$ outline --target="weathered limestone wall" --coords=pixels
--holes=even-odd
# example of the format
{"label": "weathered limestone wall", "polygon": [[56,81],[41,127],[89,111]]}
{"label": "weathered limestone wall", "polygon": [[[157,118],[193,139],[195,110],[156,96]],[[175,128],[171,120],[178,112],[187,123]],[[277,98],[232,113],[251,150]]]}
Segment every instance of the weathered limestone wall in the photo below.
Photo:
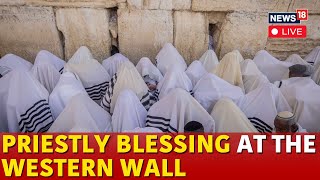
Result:
{"label": "weathered limestone wall", "polygon": [[[97,60],[101,61],[110,55],[111,45],[117,45],[122,53],[135,63],[142,57],[146,56],[153,60],[163,45],[168,42],[173,43],[188,63],[199,58],[208,49],[209,35],[213,36],[214,48],[220,59],[227,53],[235,49],[239,49],[245,58],[252,58],[257,51],[265,49],[280,59],[284,59],[292,53],[297,53],[304,56],[320,43],[320,0],[276,0],[272,1],[258,0],[134,0],[9,0],[0,0],[0,55],[3,56],[8,53],[13,53],[21,56],[32,62],[39,50],[46,49],[67,60],[82,45],[88,46]],[[308,37],[304,39],[271,39],[267,38],[268,30],[268,20],[267,13],[273,11],[291,12],[299,8],[309,8],[309,21],[305,22],[308,30]]]}

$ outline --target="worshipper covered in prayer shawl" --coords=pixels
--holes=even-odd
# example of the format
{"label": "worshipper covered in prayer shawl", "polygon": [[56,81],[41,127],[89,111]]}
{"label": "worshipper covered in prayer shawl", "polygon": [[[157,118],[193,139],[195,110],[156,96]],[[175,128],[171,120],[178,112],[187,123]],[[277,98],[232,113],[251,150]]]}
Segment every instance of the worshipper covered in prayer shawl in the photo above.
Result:
{"label": "worshipper covered in prayer shawl", "polygon": [[33,65],[31,63],[24,59],[20,57],[13,54],[8,54],[6,55],[0,59],[0,66],[4,66],[9,68],[13,70],[20,70],[29,71],[32,67]]}
{"label": "worshipper covered in prayer shawl", "polygon": [[112,117],[112,122],[113,132],[125,132],[139,127],[140,128],[144,128],[146,123],[147,112],[143,105],[141,103],[137,96],[133,91],[129,90],[123,90],[119,95],[116,103]]}
{"label": "worshipper covered in prayer shawl", "polygon": [[298,54],[293,54],[291,55],[284,61],[289,62],[295,64],[299,64],[309,66],[313,66],[299,56]]}
{"label": "worshipper covered in prayer shawl", "polygon": [[125,61],[120,67],[117,74],[115,74],[109,83],[108,86],[106,93],[101,103],[101,105],[104,109],[112,114],[113,114],[116,102],[121,91],[126,89],[131,90],[135,93],[142,104],[146,109],[147,111],[157,100],[152,94],[145,83],[135,67],[130,61]]}
{"label": "worshipper covered in prayer shawl", "polygon": [[163,78],[162,74],[161,73],[157,68],[150,60],[149,58],[144,57],[140,59],[140,60],[136,66],[136,68],[140,74],[142,76],[150,91],[152,91],[156,90],[158,84]]}
{"label": "worshipper covered in prayer shawl", "polygon": [[204,68],[201,62],[196,60],[194,61],[190,64],[188,68],[185,72],[191,81],[192,83],[193,88],[197,83],[207,72]]}
{"label": "worshipper covered in prayer shawl", "polygon": [[204,128],[204,132],[214,132],[215,127],[215,123],[212,117],[206,111],[189,93],[182,89],[178,88],[173,90],[166,96],[153,105],[148,112],[147,120],[146,122],[146,126],[149,127],[159,128],[161,131],[166,132],[176,133],[181,132],[181,133],[185,132],[185,127],[188,123],[192,121],[196,121],[201,124]]}
{"label": "worshipper covered in prayer shawl", "polygon": [[172,67],[172,68],[168,70],[161,82],[158,84],[157,89],[155,93],[155,97],[156,95],[157,99],[161,99],[167,95],[172,89],[179,88],[183,89],[188,92],[191,93],[193,88],[191,80],[189,78],[185,72],[178,68]]}
{"label": "worshipper covered in prayer shawl", "polygon": [[300,123],[301,126],[307,129],[308,132],[320,132],[320,123],[319,119],[320,115],[320,102],[318,97],[320,97],[320,88],[311,78],[307,77],[294,77],[282,81],[278,81],[274,83],[280,90],[290,106],[292,108],[295,115],[295,121]]}
{"label": "worshipper covered in prayer shawl", "polygon": [[216,102],[222,98],[223,97],[227,97],[235,101],[244,96],[244,94],[241,89],[240,87],[234,86],[215,75],[210,73],[208,73],[202,77],[193,89],[192,91],[195,98],[207,111],[207,112],[211,112],[212,109]]}
{"label": "worshipper covered in prayer shawl", "polygon": [[258,87],[266,83],[270,83],[266,76],[262,74],[253,61],[249,59],[246,59],[240,63],[241,65],[242,78],[243,80],[245,91],[246,94],[254,90]]}
{"label": "worshipper covered in prayer shawl", "polygon": [[181,71],[185,71],[187,68],[187,64],[186,64],[184,59],[183,58],[172,44],[168,43],[164,45],[164,46],[160,51],[156,57],[156,63],[157,67],[164,76],[168,70],[172,67],[174,67],[181,70]]}
{"label": "worshipper covered in prayer shawl", "polygon": [[272,84],[268,83],[262,84],[254,90],[250,92],[241,98],[237,103],[238,106],[250,121],[256,129],[260,132],[272,132],[274,120],[278,112],[285,111],[291,111],[291,108],[286,100],[278,88]]}
{"label": "worshipper covered in prayer shawl", "polygon": [[211,113],[211,115],[215,121],[215,132],[258,132],[257,130],[250,122],[247,118],[245,114],[241,111],[233,101],[227,98],[221,98],[215,105]]}
{"label": "worshipper covered in prayer shawl", "polygon": [[102,66],[106,69],[110,76],[111,77],[113,77],[117,72],[122,63],[126,62],[124,61],[129,61],[129,59],[121,54],[119,53],[117,53],[103,61],[102,64]]}
{"label": "worshipper covered in prayer shawl", "polygon": [[312,66],[297,64],[294,65],[289,67],[289,78],[296,77],[308,77],[312,75],[313,73],[313,68]]}
{"label": "worshipper covered in prayer shawl", "polygon": [[274,131],[277,133],[303,133],[307,132],[306,130],[302,128],[299,124],[295,123],[295,119],[294,114],[288,111],[282,111],[284,112],[279,112],[274,121]]}
{"label": "worshipper covered in prayer shawl", "polygon": [[110,77],[108,73],[98,61],[92,58],[92,55],[87,47],[81,46],[68,62],[65,66],[65,71],[73,72],[79,76],[82,83],[84,87],[91,99],[95,101],[96,103],[100,104],[100,103],[106,92],[107,87],[110,80]]}
{"label": "worshipper covered in prayer shawl", "polygon": [[268,78],[271,83],[273,83],[276,81],[282,80],[284,78],[288,78],[288,68],[294,64],[290,62],[281,61],[277,59],[270,54],[266,51],[264,50],[260,50],[262,51],[257,52],[253,60],[261,72]]}
{"label": "worshipper covered in prayer shawl", "polygon": [[320,46],[318,46],[312,50],[305,58],[305,61],[312,65],[316,65],[316,63],[320,63]]}
{"label": "worshipper covered in prayer shawl", "polygon": [[213,50],[207,50],[201,57],[199,60],[203,65],[203,66],[206,70],[207,72],[211,72],[219,63],[219,61],[216,54]]}
{"label": "worshipper covered in prayer shawl", "polygon": [[49,94],[50,94],[56,85],[59,80],[60,76],[60,75],[63,71],[64,66],[66,62],[62,60],[48,51],[42,50],[37,55],[33,66],[31,71],[32,73],[39,82],[48,90]]}
{"label": "worshipper covered in prayer shawl", "polygon": [[242,78],[241,69],[240,64],[242,60],[243,62],[243,58],[239,51],[235,50],[225,55],[217,66],[210,72],[212,73],[223,79],[233,85],[240,87],[243,91],[244,93],[244,88]]}
{"label": "worshipper covered in prayer shawl", "polygon": [[56,86],[53,90],[49,97],[49,103],[54,119],[56,119],[60,114],[66,106],[71,98],[76,95],[80,93],[88,95],[84,88],[81,82],[79,77],[74,73],[68,72],[64,72],[61,76]]}
{"label": "worshipper covered in prayer shawl", "polygon": [[84,130],[87,132],[112,132],[111,117],[109,113],[104,110],[92,100],[85,94],[80,93],[75,96],[71,98],[66,107],[52,125],[49,130],[49,132],[81,132]]}
{"label": "worshipper covered in prayer shawl", "polygon": [[40,132],[46,132],[50,127],[53,122],[53,120],[48,102],[48,97],[49,95],[47,91],[30,73],[23,70],[13,70],[0,79],[0,120],[1,122],[0,131],[5,132],[24,132],[22,133],[31,132],[37,133]]}

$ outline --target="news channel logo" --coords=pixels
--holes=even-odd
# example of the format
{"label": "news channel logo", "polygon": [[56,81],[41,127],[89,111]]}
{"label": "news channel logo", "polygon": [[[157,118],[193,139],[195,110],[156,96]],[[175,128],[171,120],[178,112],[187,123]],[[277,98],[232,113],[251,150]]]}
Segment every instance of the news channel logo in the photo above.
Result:
{"label": "news channel logo", "polygon": [[270,23],[268,30],[268,37],[271,38],[306,38],[307,34],[307,28],[305,25],[301,25],[302,20],[303,21],[307,21],[308,19],[308,9],[297,9],[296,12],[269,12],[268,15],[269,25]]}

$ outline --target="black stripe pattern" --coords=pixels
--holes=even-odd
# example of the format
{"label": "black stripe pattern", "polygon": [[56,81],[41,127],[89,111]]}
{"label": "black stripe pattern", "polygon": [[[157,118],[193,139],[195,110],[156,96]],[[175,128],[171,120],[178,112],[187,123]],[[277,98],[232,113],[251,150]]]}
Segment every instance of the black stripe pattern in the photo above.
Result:
{"label": "black stripe pattern", "polygon": [[18,123],[20,131],[24,133],[29,132],[36,132],[34,133],[46,132],[51,126],[54,120],[53,119],[49,105],[47,101],[48,100],[40,100],[33,105],[26,111],[22,114],[20,115],[20,119]]}
{"label": "black stripe pattern", "polygon": [[271,133],[273,129],[272,127],[271,127],[263,121],[261,119],[254,117],[250,118],[248,118],[254,127],[261,133]]}
{"label": "black stripe pattern", "polygon": [[282,84],[282,81],[280,81],[278,88],[281,88]]}
{"label": "black stripe pattern", "polygon": [[1,78],[5,75],[11,71],[11,69],[5,66],[0,66],[0,78]]}
{"label": "black stripe pattern", "polygon": [[158,98],[151,93],[152,92],[147,92],[141,99],[140,101],[147,111],[149,111],[150,107],[158,101]]}
{"label": "black stripe pattern", "polygon": [[152,127],[157,128],[164,132],[177,133],[178,133],[178,130],[170,125],[170,119],[169,119],[162,117],[156,116],[152,116],[148,115],[146,121],[146,127]]}
{"label": "black stripe pattern", "polygon": [[106,111],[110,113],[110,107],[112,95],[113,95],[113,91],[115,84],[117,80],[117,74],[114,74],[114,75],[108,83],[108,87],[107,87],[105,95],[102,100],[100,105],[102,105],[100,106],[106,110]]}
{"label": "black stripe pattern", "polygon": [[64,67],[62,67],[59,71],[60,74],[63,74]]}
{"label": "black stripe pattern", "polygon": [[86,91],[91,99],[95,101],[99,101],[105,96],[107,88],[108,88],[108,82],[104,82],[100,84],[99,84],[89,87],[85,88]]}

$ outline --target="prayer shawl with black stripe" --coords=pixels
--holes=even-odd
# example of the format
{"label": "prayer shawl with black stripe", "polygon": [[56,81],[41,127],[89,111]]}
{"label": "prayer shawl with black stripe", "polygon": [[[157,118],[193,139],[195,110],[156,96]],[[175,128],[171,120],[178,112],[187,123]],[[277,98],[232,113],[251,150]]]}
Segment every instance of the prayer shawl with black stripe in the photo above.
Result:
{"label": "prayer shawl with black stripe", "polygon": [[116,103],[112,117],[112,122],[113,132],[123,132],[135,129],[136,128],[145,128],[147,112],[146,110],[134,92],[130,90],[123,90],[119,95],[119,96]]}
{"label": "prayer shawl with black stripe", "polygon": [[[1,105],[1,121],[2,121],[1,128],[2,131],[11,132],[33,132],[37,133],[40,132],[45,132],[49,129],[53,122],[53,118],[51,112],[48,102],[48,97],[49,95],[46,89],[28,72],[21,70],[14,70],[7,74],[3,79],[5,81],[1,81],[1,96],[5,96],[7,99],[1,99],[5,104]],[[6,117],[2,117],[3,115]]]}
{"label": "prayer shawl with black stripe", "polygon": [[252,125],[246,116],[237,106],[233,101],[228,98],[222,98],[217,102],[212,111],[211,114],[215,121],[215,127],[216,132],[222,133],[226,132],[239,133],[249,132],[253,133],[258,132],[256,128]]}
{"label": "prayer shawl with black stripe", "polygon": [[293,112],[295,115],[295,121],[298,123],[309,132],[320,132],[320,123],[319,119],[320,115],[320,103],[319,99],[320,95],[320,87],[309,77],[293,77],[295,78],[290,78],[286,80],[281,81],[281,87],[279,82],[274,82],[278,88],[280,85],[280,90],[287,101],[293,110]]}
{"label": "prayer shawl with black stripe", "polygon": [[92,56],[89,50],[85,47],[81,47],[73,56],[68,62],[65,67],[65,71],[69,71],[75,73],[79,76],[82,83],[86,91],[92,100],[93,100],[99,104],[104,96],[106,92],[108,85],[109,80],[110,82],[110,77],[108,73],[98,61],[94,59],[90,59]]}
{"label": "prayer shawl with black stripe", "polygon": [[20,70],[29,71],[32,67],[33,65],[31,63],[24,59],[20,57],[13,54],[8,54],[6,55],[0,59],[0,66],[4,66],[9,68],[13,70]]}
{"label": "prayer shawl with black stripe", "polygon": [[112,132],[111,117],[109,113],[104,110],[97,104],[85,94],[81,93],[72,97],[68,103],[66,107],[55,121],[49,130],[49,132],[80,132],[84,131],[85,132]]}
{"label": "prayer shawl with black stripe", "polygon": [[65,62],[56,56],[49,52],[44,50],[43,50],[38,53],[31,71],[32,73],[39,82],[48,90],[49,94],[50,94],[56,85],[59,80],[61,73],[60,75],[60,70],[63,69]]}
{"label": "prayer shawl with black stripe", "polygon": [[146,124],[147,127],[152,127],[157,128],[164,132],[169,132],[173,133],[184,132],[184,128],[186,124],[192,121],[196,121],[200,123],[204,128],[204,132],[215,132],[215,122],[211,116],[206,111],[189,93],[184,90],[178,88],[173,90],[166,96],[153,105],[148,112]]}
{"label": "prayer shawl with black stripe", "polygon": [[10,72],[12,70],[8,67],[4,66],[0,66],[0,78],[1,78]]}
{"label": "prayer shawl with black stripe", "polygon": [[242,98],[237,103],[240,108],[259,132],[271,132],[274,126],[274,121],[278,113],[284,111],[292,111],[289,105],[284,97],[277,87],[272,84],[268,83],[264,83],[259,87],[252,91],[247,94]]}
{"label": "prayer shawl with black stripe", "polygon": [[71,98],[76,95],[80,93],[88,95],[84,88],[79,78],[76,74],[70,72],[66,72],[61,75],[61,76],[56,86],[53,90],[49,97],[49,104],[51,108],[53,116],[56,119],[60,114],[63,110]]}
{"label": "prayer shawl with black stripe", "polygon": [[111,77],[113,77],[117,72],[122,63],[126,61],[129,61],[129,59],[121,54],[119,53],[118,53],[106,59],[102,62],[102,66],[106,69],[110,76]]}
{"label": "prayer shawl with black stripe", "polygon": [[237,86],[232,85],[224,80],[215,75],[211,73],[208,73],[202,77],[197,84],[193,89],[193,95],[198,102],[209,112],[211,112],[215,103],[223,97],[227,97],[233,100],[234,101],[236,101],[241,98],[244,94],[241,88]]}
{"label": "prayer shawl with black stripe", "polygon": [[143,78],[148,76],[153,82],[157,82],[152,84],[157,85],[163,78],[163,76],[159,70],[157,68],[150,60],[149,58],[143,57],[143,59],[142,57],[136,66],[136,70],[137,69],[139,73]]}
{"label": "prayer shawl with black stripe", "polygon": [[120,92],[127,89],[132,90],[137,96],[144,107],[145,107],[147,111],[157,100],[152,94],[149,90],[147,86],[138,72],[135,67],[130,61],[125,61],[120,67],[117,74],[116,74],[112,77],[110,81],[105,95],[101,103],[101,105],[104,109],[112,114],[114,110],[115,104],[119,95]]}

